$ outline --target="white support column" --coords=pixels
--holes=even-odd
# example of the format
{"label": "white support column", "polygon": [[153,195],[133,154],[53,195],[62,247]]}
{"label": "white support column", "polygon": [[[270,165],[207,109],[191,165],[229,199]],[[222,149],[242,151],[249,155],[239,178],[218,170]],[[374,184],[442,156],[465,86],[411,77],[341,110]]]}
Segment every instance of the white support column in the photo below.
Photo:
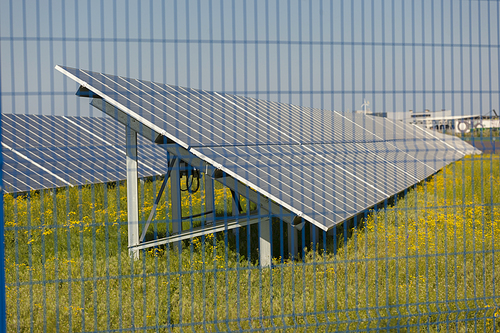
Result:
{"label": "white support column", "polygon": [[213,172],[213,168],[208,167],[205,171],[204,178],[205,200],[205,211],[207,212],[211,211],[212,213],[206,215],[206,219],[207,223],[215,224],[215,206],[214,199],[215,201],[214,194],[214,181],[212,177]]}
{"label": "white support column", "polygon": [[[138,191],[137,142],[137,132],[126,126],[126,158],[127,180],[127,201],[128,223],[128,246],[134,246],[139,244],[139,230]],[[136,260],[139,259],[139,251],[134,249],[129,250],[129,255]]]}
{"label": "white support column", "polygon": [[293,259],[297,259],[298,247],[298,243],[297,232],[296,228],[291,225],[292,224],[287,224],[288,226],[288,250]]}
{"label": "white support column", "polygon": [[[181,232],[182,228],[182,211],[181,200],[180,177],[180,160],[178,157],[175,162],[170,175],[171,185],[171,196],[170,196],[172,204],[172,230],[173,234],[177,234]],[[181,241],[174,243],[174,247],[180,252],[182,250],[182,246]]]}
{"label": "white support column", "polygon": [[267,267],[271,266],[271,260],[272,256],[271,251],[271,234],[270,232],[271,222],[270,218],[262,218],[260,222],[260,238],[259,245],[260,267]]}

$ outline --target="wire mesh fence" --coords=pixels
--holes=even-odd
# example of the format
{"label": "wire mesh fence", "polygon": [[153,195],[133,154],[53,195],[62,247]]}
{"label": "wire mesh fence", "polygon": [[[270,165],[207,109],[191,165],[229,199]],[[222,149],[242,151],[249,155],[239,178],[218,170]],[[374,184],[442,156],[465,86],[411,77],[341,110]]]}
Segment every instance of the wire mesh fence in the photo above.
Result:
{"label": "wire mesh fence", "polygon": [[386,0],[324,1],[77,1],[3,1],[0,16],[2,171],[3,266],[0,276],[2,330],[13,331],[289,331],[496,331],[500,329],[499,281],[500,187],[499,59],[500,5],[495,1],[408,1]]}

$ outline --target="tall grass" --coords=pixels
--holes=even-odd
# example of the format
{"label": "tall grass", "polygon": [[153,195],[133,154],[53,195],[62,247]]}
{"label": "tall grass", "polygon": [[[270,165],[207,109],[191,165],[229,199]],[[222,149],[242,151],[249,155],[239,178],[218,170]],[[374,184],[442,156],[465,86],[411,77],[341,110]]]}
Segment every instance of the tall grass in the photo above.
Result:
{"label": "tall grass", "polygon": [[[285,331],[297,329],[314,331],[318,327],[332,331],[390,329],[402,327],[409,331],[467,330],[492,331],[499,328],[500,300],[499,268],[500,210],[500,160],[498,155],[484,155],[480,157],[468,157],[447,167],[428,180],[410,189],[392,205],[382,210],[367,212],[366,217],[355,229],[321,235],[321,248],[334,248],[328,251],[308,250],[300,261],[275,257],[272,268],[260,268],[248,254],[256,249],[251,229],[241,229],[238,236],[226,233],[196,238],[184,243],[181,254],[169,247],[160,247],[141,252],[140,261],[130,260],[127,247],[126,192],[123,184],[86,186],[38,192],[16,197],[4,195],[7,293],[7,318],[9,331],[93,331],[145,329],[151,331],[217,331],[275,329]],[[161,201],[155,224],[148,237],[168,235],[169,197]],[[149,213],[159,181],[147,181],[141,185],[141,213],[144,220]],[[184,217],[204,210],[202,187],[196,195],[183,192]],[[216,189],[218,215],[231,214],[230,192],[219,185]],[[186,227],[195,226],[204,222],[186,220]],[[249,251],[235,251],[249,246]]]}

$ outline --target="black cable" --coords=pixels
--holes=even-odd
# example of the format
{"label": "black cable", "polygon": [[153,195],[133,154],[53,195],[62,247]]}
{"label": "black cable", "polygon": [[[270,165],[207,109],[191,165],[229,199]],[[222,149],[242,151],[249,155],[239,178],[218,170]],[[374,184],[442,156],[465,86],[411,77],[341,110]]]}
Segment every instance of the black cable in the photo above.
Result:
{"label": "black cable", "polygon": [[[199,181],[200,174],[198,170],[194,169],[193,169],[191,175],[186,175],[186,178],[185,183],[186,187],[184,190],[181,186],[181,191],[187,191],[190,193],[196,193],[198,190],[200,186],[200,179]],[[195,176],[197,180],[197,185],[196,189],[193,190],[192,188],[194,180]],[[190,183],[189,181],[190,179]]]}

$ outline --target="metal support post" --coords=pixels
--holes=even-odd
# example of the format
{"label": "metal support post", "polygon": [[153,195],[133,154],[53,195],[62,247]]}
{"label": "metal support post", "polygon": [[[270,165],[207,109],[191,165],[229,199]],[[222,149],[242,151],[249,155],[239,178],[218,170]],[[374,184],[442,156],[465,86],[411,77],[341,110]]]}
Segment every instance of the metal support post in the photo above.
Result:
{"label": "metal support post", "polygon": [[260,267],[267,267],[271,266],[271,260],[272,256],[271,251],[271,222],[270,218],[266,217],[267,218],[262,218],[259,224],[260,230],[259,252],[260,260]]}
{"label": "metal support post", "polygon": [[[180,159],[176,158],[170,175],[171,179],[171,191],[172,213],[172,234],[179,234],[182,230],[182,209],[181,200],[180,177]],[[175,249],[176,247],[179,253],[182,249],[182,245],[180,241],[173,244]]]}
{"label": "metal support post", "polygon": [[[137,132],[126,126],[126,158],[127,180],[127,201],[128,223],[128,243],[129,247],[136,246],[139,244],[139,227],[138,223],[139,221],[138,198],[138,183],[137,140]],[[129,249],[129,255],[135,260],[139,259],[139,251],[136,249]]]}
{"label": "metal support post", "polygon": [[213,212],[206,215],[207,224],[215,224],[215,211],[214,184],[214,180],[212,177],[214,171],[213,167],[207,166],[204,176],[205,201],[205,212]]}
{"label": "metal support post", "polygon": [[291,224],[287,224],[288,226],[288,251],[292,258],[290,259],[294,259],[297,258],[298,250],[298,244],[297,229],[293,226]]}

